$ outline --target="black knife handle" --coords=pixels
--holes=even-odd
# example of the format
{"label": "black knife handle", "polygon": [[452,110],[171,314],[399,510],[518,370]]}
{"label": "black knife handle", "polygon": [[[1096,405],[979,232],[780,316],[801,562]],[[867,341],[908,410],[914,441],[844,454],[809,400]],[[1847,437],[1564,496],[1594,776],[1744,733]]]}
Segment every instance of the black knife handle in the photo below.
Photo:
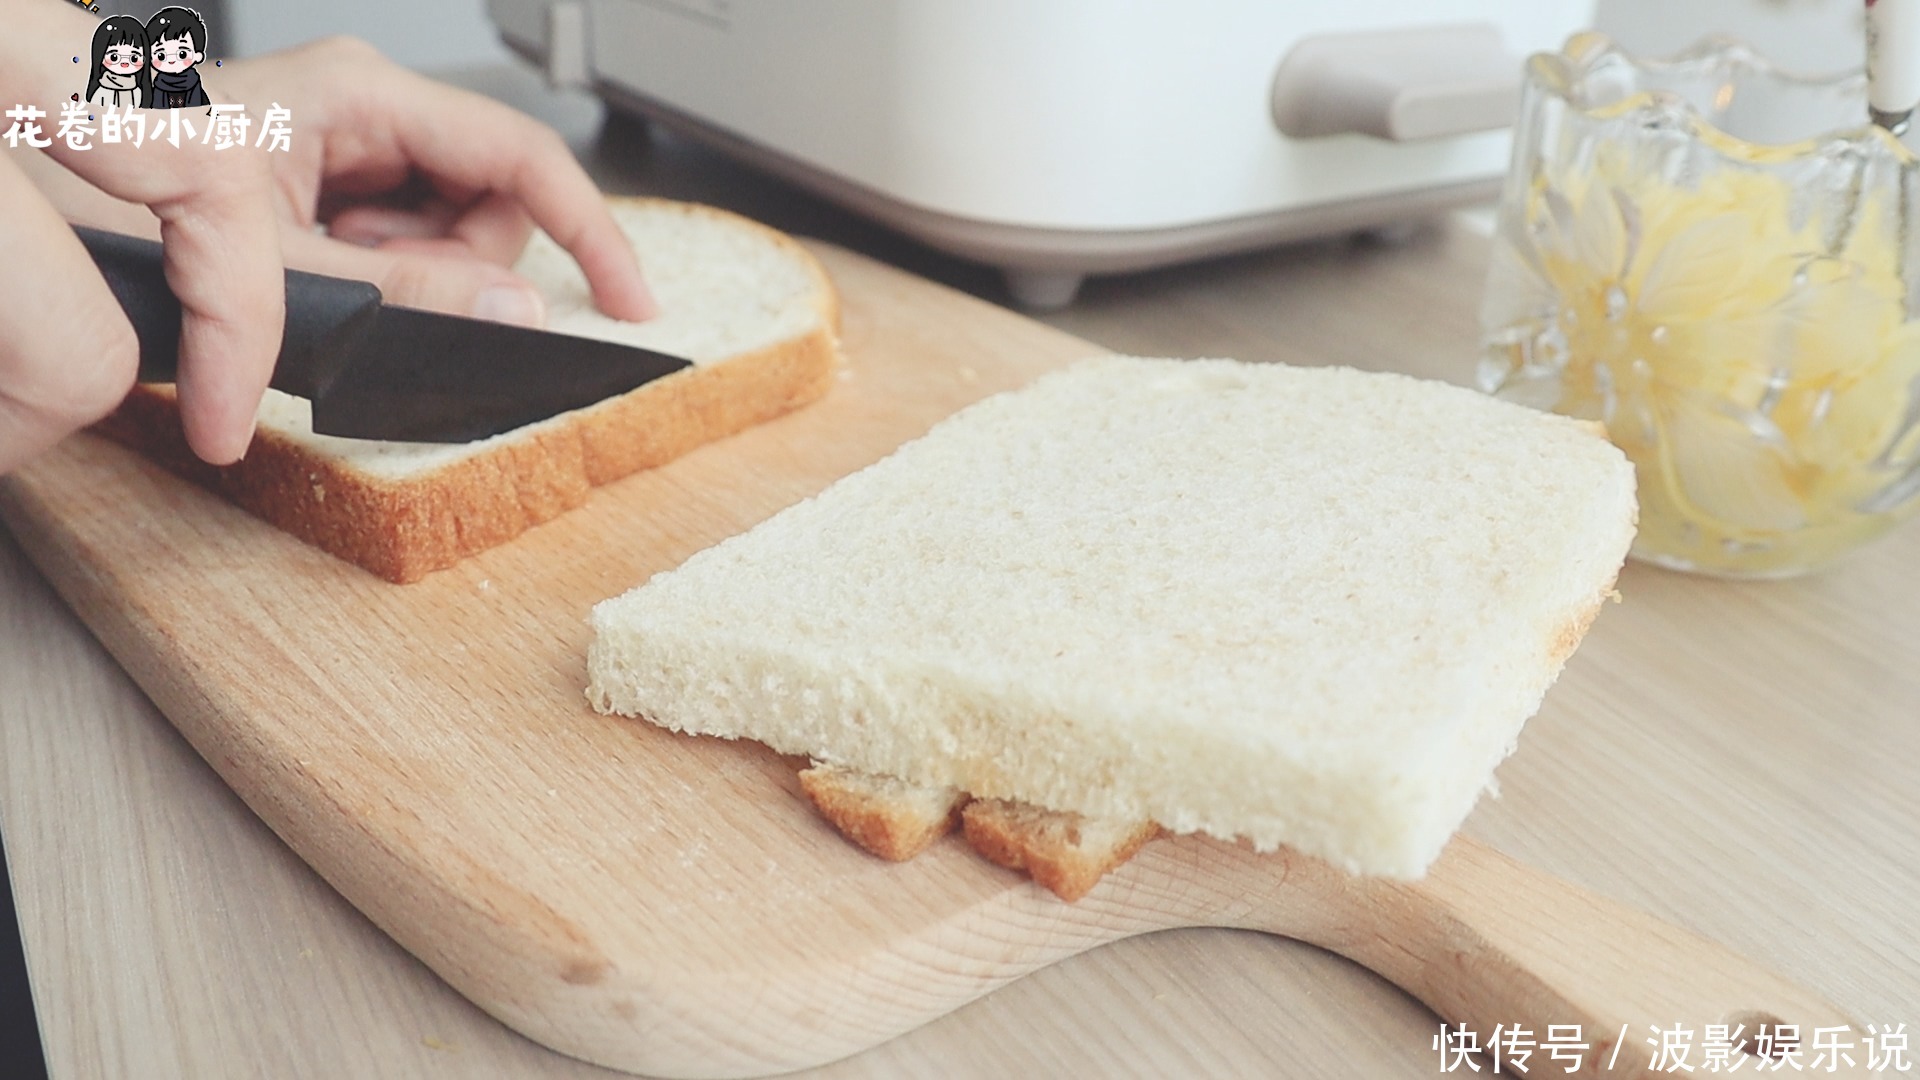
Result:
{"label": "black knife handle", "polygon": [[[371,322],[383,299],[380,290],[370,283],[287,269],[285,330],[271,385],[278,389],[311,399],[327,388],[349,357],[353,343]],[[74,229],[137,333],[140,353],[139,379],[144,382],[172,382],[177,378],[182,306],[165,279],[162,244],[148,240],[74,225]]]}

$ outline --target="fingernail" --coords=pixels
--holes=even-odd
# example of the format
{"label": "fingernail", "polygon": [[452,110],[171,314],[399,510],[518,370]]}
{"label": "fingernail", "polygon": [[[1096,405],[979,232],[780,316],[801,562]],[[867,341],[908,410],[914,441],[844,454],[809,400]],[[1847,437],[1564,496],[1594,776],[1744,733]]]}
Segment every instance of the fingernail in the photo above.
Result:
{"label": "fingernail", "polygon": [[205,459],[211,464],[224,467],[235,466],[242,464],[251,448],[257,429],[257,418],[249,427],[244,440],[238,443],[230,453],[221,456],[221,460]]}
{"label": "fingernail", "polygon": [[501,284],[485,288],[477,295],[471,311],[476,318],[510,324],[537,328],[544,323],[544,304],[539,294],[530,289],[513,285]]}

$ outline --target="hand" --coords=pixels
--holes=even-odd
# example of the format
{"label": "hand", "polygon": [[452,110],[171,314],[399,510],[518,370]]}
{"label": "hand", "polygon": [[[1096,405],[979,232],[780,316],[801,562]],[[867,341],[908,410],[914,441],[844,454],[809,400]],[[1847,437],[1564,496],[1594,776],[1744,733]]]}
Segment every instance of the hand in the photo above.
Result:
{"label": "hand", "polygon": [[[184,306],[179,378],[183,424],[194,451],[213,463],[230,463],[244,452],[281,337],[284,318],[283,272],[270,169],[264,152],[225,150],[194,144],[96,145],[82,152],[57,142],[44,153],[107,195],[145,206],[158,221],[168,280]],[[38,157],[31,151],[8,149],[0,169],[0,249],[0,420],[0,471],[13,466],[65,434],[103,414],[123,397],[137,370],[137,345],[132,329],[78,241],[18,168],[19,159]],[[66,60],[74,42],[88,39],[97,23],[68,6],[0,0],[0,15],[10,31],[0,37],[0,100],[33,103],[56,117],[73,77]]]}
{"label": "hand", "polygon": [[70,227],[12,162],[16,155],[0,152],[0,204],[7,207],[6,226],[0,229],[0,475],[31,458],[74,429],[97,420],[118,405],[135,378],[139,349],[131,326]]}
{"label": "hand", "polygon": [[579,260],[602,311],[635,321],[651,317],[655,308],[631,249],[598,192],[554,130],[488,98],[440,84],[393,64],[364,42],[335,38],[257,59],[227,64],[210,84],[215,94],[245,106],[257,124],[275,102],[292,110],[292,152],[270,154],[278,213],[303,235],[324,224],[329,238],[288,243],[288,262],[303,269],[374,281],[396,303],[538,326],[545,314],[537,291],[509,271],[536,223]]}
{"label": "hand", "polygon": [[[649,317],[654,307],[632,252],[596,190],[552,131],[505,107],[431,82],[386,62],[364,44],[335,40],[225,69],[213,90],[221,99],[249,105],[257,120],[274,100],[294,110],[294,153],[159,144],[50,148],[43,153],[71,171],[41,189],[83,189],[95,223],[143,234],[158,220],[169,280],[184,307],[179,383],[183,426],[194,453],[217,465],[243,455],[284,327],[282,264],[375,281],[394,302],[518,322],[542,320],[537,294],[507,269],[536,222],[579,259],[602,309],[629,320]],[[130,327],[78,242],[15,165],[37,165],[38,153],[10,152],[0,162],[0,204],[9,208],[0,238],[0,473],[117,405],[134,378],[138,349]],[[34,102],[55,115],[69,77],[43,45],[84,37],[92,21],[53,5],[0,2],[18,32],[0,42],[0,98]],[[313,234],[316,221],[354,244]],[[130,227],[111,222],[142,205]],[[426,195],[409,205],[394,199],[412,190]]]}
{"label": "hand", "polygon": [[[196,453],[214,464],[230,463],[244,454],[281,339],[284,314],[283,267],[264,152],[215,152],[210,146],[149,144],[142,147],[97,145],[85,152],[58,147],[45,152],[103,193],[144,206],[158,222],[168,281],[184,308],[178,380],[185,435]],[[131,386],[139,359],[133,330],[73,232],[14,162],[33,154],[8,150],[0,160],[0,202],[9,208],[0,237],[0,453],[0,473],[112,409]]]}

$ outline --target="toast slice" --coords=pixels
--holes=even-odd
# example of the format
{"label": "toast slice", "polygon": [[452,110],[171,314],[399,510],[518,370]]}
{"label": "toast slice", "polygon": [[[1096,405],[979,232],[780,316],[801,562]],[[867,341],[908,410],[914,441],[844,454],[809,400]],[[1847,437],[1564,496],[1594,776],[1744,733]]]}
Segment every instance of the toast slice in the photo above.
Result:
{"label": "toast slice", "polygon": [[800,773],[801,786],[818,811],[849,840],[878,857],[902,862],[920,853],[964,819],[964,836],[979,854],[1005,868],[1027,872],[1034,881],[1070,903],[1083,897],[1107,873],[1125,863],[1160,830],[1150,823],[1106,822],[1000,799],[973,800],[955,788],[924,786],[835,766],[816,764]]}
{"label": "toast slice", "polygon": [[837,295],[822,266],[793,239],[738,215],[705,206],[654,199],[615,199],[612,210],[642,258],[661,313],[647,323],[623,323],[596,312],[582,272],[552,239],[537,233],[515,269],[542,290],[549,308],[548,329],[629,343],[687,357],[696,365],[630,393],[483,441],[453,446],[342,439],[314,434],[307,401],[270,390],[260,409],[257,433],[244,461],[219,469],[198,461],[185,444],[172,387],[140,386],[98,430],[217,492],[284,531],[393,582],[410,582],[510,539],[583,503],[594,487],[669,461],[692,449],[793,410],[826,394],[840,366]]}
{"label": "toast slice", "polygon": [[1357,874],[1421,877],[1486,789],[1614,583],[1635,532],[1634,468],[1593,426],[1440,383],[1346,369],[1113,357],[1086,361],[963,411],[881,461],[593,610],[588,695],[597,708],[691,733],[740,738],[858,770],[1113,822],[1149,822],[1271,850],[1282,843]]}

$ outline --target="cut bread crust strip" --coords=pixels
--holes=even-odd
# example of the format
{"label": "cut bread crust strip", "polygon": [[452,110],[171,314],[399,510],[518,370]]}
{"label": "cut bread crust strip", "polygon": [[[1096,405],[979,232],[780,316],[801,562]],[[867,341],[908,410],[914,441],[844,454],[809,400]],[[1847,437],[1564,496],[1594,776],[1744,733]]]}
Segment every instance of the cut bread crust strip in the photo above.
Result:
{"label": "cut bread crust strip", "polygon": [[818,811],[848,839],[875,856],[894,861],[910,860],[963,821],[966,840],[982,856],[1003,867],[1028,873],[1035,882],[1069,903],[1084,897],[1106,874],[1124,864],[1161,831],[1154,823],[1105,821],[1001,799],[971,800],[967,794],[951,787],[928,787],[836,766],[816,764],[800,773],[801,786]]}
{"label": "cut bread crust strip", "polygon": [[695,448],[792,411],[825,395],[840,368],[838,294],[818,261],[791,238],[743,217],[713,208],[658,199],[613,199],[610,206],[642,258],[662,313],[646,323],[621,323],[594,310],[584,276],[552,239],[537,234],[515,269],[542,290],[550,309],[547,329],[642,346],[692,359],[696,365],[612,399],[476,443],[437,445],[348,440],[314,434],[307,401],[271,391],[262,404],[255,438],[242,462],[218,469],[198,460],[186,444],[172,386],[140,386],[96,429],[300,539],[392,582],[411,582],[493,547],[583,504],[594,487],[673,460]]}
{"label": "cut bread crust strip", "polygon": [[947,833],[958,823],[967,795],[955,788],[915,786],[899,780],[817,763],[799,774],[801,786],[818,811],[848,839],[877,857],[897,862],[911,859]]}
{"label": "cut bread crust strip", "polygon": [[1153,822],[1120,822],[1088,818],[1077,813],[1053,811],[1009,800],[983,799],[968,803],[963,813],[963,830],[970,845],[989,860],[1011,869],[1027,871],[1034,881],[1070,903],[1083,897],[1109,872],[1124,864],[1161,831]]}

